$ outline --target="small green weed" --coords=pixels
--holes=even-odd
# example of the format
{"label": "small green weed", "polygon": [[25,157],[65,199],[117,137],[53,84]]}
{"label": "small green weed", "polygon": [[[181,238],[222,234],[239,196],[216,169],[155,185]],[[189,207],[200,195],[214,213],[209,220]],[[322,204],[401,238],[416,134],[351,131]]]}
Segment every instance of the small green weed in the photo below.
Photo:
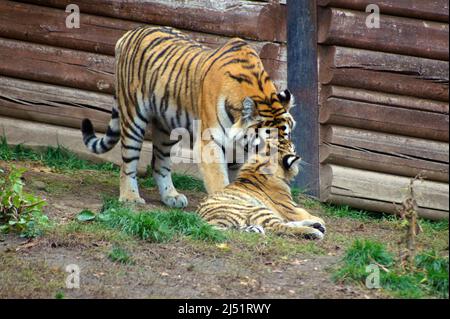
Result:
{"label": "small green weed", "polygon": [[55,299],[64,299],[65,297],[65,295],[63,291],[59,291],[55,293]]}
{"label": "small green weed", "polygon": [[42,208],[46,205],[46,201],[23,191],[23,182],[21,178],[26,169],[22,168],[12,168],[8,176],[4,176],[4,171],[0,170],[0,231],[5,232],[17,232],[23,237],[33,237],[39,235],[44,227],[48,225],[49,221],[47,216],[43,214]]}
{"label": "small green weed", "polygon": [[400,267],[396,262],[393,254],[387,250],[383,244],[367,240],[356,240],[353,244],[347,251],[343,259],[343,267],[337,270],[333,275],[334,279],[338,281],[345,281],[356,282],[364,284],[367,276],[366,267],[371,264],[379,265],[380,269],[380,286],[387,291],[396,297],[409,298],[419,298],[429,296],[435,296],[443,298],[448,298],[448,288],[449,262],[448,258],[441,257],[433,251],[423,252],[417,255],[415,261],[415,268],[411,271],[407,272]]}
{"label": "small green weed", "polygon": [[114,246],[111,250],[108,255],[108,257],[111,261],[124,264],[132,264],[134,263],[131,256],[128,251],[118,246]]}

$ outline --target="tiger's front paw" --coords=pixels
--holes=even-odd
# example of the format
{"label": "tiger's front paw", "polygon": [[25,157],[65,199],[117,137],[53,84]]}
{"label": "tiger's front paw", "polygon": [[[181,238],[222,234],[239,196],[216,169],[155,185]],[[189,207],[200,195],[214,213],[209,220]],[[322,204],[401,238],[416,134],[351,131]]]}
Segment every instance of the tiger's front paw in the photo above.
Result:
{"label": "tiger's front paw", "polygon": [[144,199],[138,196],[121,196],[120,195],[119,202],[122,202],[131,203],[144,205],[146,203]]}
{"label": "tiger's front paw", "polygon": [[302,236],[306,239],[317,240],[322,240],[324,237],[324,233],[318,229],[317,228],[309,227],[305,227],[308,229],[304,232],[304,236]]}
{"label": "tiger's front paw", "polygon": [[187,197],[185,195],[181,194],[178,194],[174,195],[169,195],[162,197],[162,202],[167,206],[173,208],[183,208],[187,207],[188,203]]}
{"label": "tiger's front paw", "polygon": [[323,220],[319,218],[315,219],[307,219],[300,221],[293,221],[286,223],[292,227],[308,227],[313,228],[318,230],[323,234],[327,233],[326,232],[326,228],[325,224]]}

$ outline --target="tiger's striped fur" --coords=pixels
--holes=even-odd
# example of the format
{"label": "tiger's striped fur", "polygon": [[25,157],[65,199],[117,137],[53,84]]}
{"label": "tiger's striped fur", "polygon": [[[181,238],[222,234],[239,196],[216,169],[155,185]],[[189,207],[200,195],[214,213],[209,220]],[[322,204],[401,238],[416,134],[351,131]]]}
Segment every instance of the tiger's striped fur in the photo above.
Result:
{"label": "tiger's striped fur", "polygon": [[[200,168],[208,194],[221,190],[229,183],[227,164],[223,155],[223,145],[219,142],[239,138],[235,136],[228,136],[226,128],[243,128],[244,130],[263,122],[271,124],[280,129],[280,134],[291,130],[295,123],[289,112],[292,100],[289,91],[278,93],[256,52],[244,41],[238,38],[232,39],[215,50],[205,47],[175,29],[164,27],[159,28],[142,27],[125,34],[116,44],[116,86],[115,103],[106,135],[101,138],[96,138],[93,126],[89,120],[85,119],[82,124],[84,143],[92,152],[103,153],[112,149],[117,142],[121,140],[123,163],[121,167],[120,184],[120,200],[145,203],[140,196],[136,179],[137,165],[147,124],[151,127],[153,150],[152,166],[153,172],[162,200],[166,205],[174,207],[185,207],[188,203],[186,197],[176,191],[171,179],[170,148],[178,142],[170,139],[170,134],[173,129],[182,127],[199,136],[206,129],[214,128],[216,133],[212,136],[221,159],[220,163],[200,163]],[[200,132],[193,132],[193,119],[201,120]],[[199,138],[195,142],[205,147],[206,142]]]}
{"label": "tiger's striped fur", "polygon": [[[268,139],[264,151],[254,155],[241,169],[235,181],[230,184],[222,191],[209,196],[206,200],[199,205],[198,213],[205,220],[216,227],[224,229],[231,228],[260,233],[271,232],[292,234],[312,239],[322,239],[325,233],[325,225],[322,219],[312,215],[298,206],[292,198],[289,183],[298,173],[300,158],[296,155],[293,143],[285,139],[276,140]],[[274,164],[270,162],[272,158],[268,155],[271,148],[278,148]],[[267,169],[270,164],[275,165],[272,174],[267,174]]]}

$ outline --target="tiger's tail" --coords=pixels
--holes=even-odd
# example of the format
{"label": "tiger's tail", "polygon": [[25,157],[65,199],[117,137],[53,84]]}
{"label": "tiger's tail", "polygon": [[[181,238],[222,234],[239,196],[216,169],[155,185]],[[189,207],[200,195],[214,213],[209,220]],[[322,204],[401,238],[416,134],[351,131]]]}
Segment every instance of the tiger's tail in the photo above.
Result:
{"label": "tiger's tail", "polygon": [[120,139],[120,131],[119,114],[115,106],[114,106],[112,110],[111,119],[108,126],[105,136],[99,138],[95,135],[95,131],[92,122],[88,119],[83,119],[81,127],[83,138],[84,143],[89,150],[94,153],[98,154],[102,154],[109,151],[117,144]]}

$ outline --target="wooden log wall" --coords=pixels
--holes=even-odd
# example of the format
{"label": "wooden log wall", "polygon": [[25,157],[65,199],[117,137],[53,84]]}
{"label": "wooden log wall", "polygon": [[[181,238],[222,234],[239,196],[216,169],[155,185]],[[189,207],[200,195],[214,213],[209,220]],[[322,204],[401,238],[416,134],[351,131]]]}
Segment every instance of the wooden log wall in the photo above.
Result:
{"label": "wooden log wall", "polygon": [[[400,203],[408,180],[421,172],[427,177],[417,190],[421,215],[433,219],[448,218],[448,202],[449,125],[449,53],[448,0],[316,0],[318,27],[319,102],[320,144],[319,150],[320,172],[320,196],[322,200],[372,210],[396,213],[393,202]],[[114,47],[117,40],[127,31],[142,25],[167,25],[181,29],[198,41],[213,48],[236,36],[248,40],[259,53],[266,68],[280,89],[287,87],[286,6],[279,1],[265,0],[189,0],[30,0],[14,1],[0,0],[0,116],[79,129],[83,117],[90,117],[100,132],[104,132],[112,106]],[[80,29],[66,29],[66,5],[76,3],[81,9]],[[366,5],[376,3],[381,11],[380,29],[366,28]]]}
{"label": "wooden log wall", "polygon": [[[142,25],[166,25],[179,28],[204,45],[214,48],[234,37],[244,38],[258,51],[267,70],[280,89],[287,87],[287,54],[286,50],[285,5],[269,1],[256,1],[238,0],[216,1],[147,0],[142,1],[102,0],[42,0],[8,1],[0,0],[0,115],[78,128],[81,119],[87,116],[93,119],[100,132],[104,132],[108,121],[114,89],[114,47],[117,40],[127,31]],[[77,4],[81,10],[80,28],[67,29],[65,23],[67,15],[64,8],[71,3]]]}
{"label": "wooden log wall", "polygon": [[[318,0],[319,84],[319,99],[321,200],[369,210],[391,213],[397,213],[394,203],[400,204],[405,197],[409,180],[420,173],[425,177],[424,181],[415,183],[419,212],[422,216],[433,219],[449,219],[449,180],[449,47],[448,0],[382,0],[378,1],[358,0]],[[380,9],[380,29],[367,28],[365,7],[370,4],[377,4]]]}

